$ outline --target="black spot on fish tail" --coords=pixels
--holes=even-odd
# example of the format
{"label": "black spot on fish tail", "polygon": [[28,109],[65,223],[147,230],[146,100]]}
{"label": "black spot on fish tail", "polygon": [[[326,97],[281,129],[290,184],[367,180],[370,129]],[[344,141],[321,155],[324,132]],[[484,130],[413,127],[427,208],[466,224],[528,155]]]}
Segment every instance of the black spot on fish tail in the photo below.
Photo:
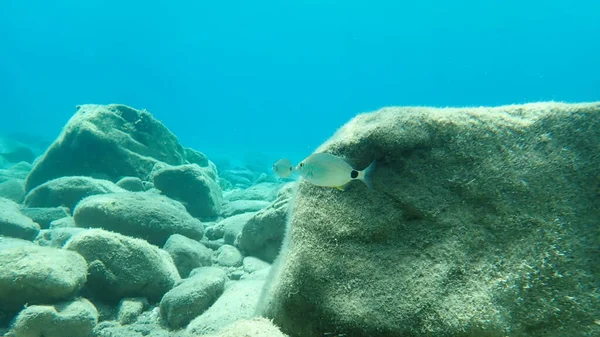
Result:
{"label": "black spot on fish tail", "polygon": [[358,176],[359,172],[356,170],[352,170],[350,175],[352,179],[356,179]]}

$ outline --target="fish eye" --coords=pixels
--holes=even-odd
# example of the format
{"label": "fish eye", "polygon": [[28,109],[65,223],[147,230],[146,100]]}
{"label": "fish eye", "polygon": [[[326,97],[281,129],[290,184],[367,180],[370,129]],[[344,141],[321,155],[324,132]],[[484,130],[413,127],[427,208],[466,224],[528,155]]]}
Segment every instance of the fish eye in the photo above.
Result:
{"label": "fish eye", "polygon": [[305,164],[301,163],[298,165],[302,168],[304,165]]}

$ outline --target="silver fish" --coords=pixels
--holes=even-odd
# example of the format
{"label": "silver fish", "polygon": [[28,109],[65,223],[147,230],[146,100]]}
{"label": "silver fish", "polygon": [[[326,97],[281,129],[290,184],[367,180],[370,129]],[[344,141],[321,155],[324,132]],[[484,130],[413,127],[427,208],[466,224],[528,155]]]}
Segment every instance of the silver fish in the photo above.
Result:
{"label": "silver fish", "polygon": [[273,164],[272,169],[280,178],[286,178],[290,176],[293,172],[294,170],[294,167],[290,160],[284,158],[279,160],[275,163]]}
{"label": "silver fish", "polygon": [[337,156],[327,153],[316,153],[307,157],[296,166],[296,170],[307,180],[313,184],[318,186],[331,187],[344,190],[346,185],[351,181],[355,180],[359,180],[366,184],[369,189],[373,188],[371,180],[371,176],[376,167],[375,160],[368,167],[361,171],[355,169],[343,159]]}

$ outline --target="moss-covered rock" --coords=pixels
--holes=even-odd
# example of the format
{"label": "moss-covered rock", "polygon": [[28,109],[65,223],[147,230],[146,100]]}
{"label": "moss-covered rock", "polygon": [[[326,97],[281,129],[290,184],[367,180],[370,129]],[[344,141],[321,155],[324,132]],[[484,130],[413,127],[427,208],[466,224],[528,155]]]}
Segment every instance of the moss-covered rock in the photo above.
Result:
{"label": "moss-covered rock", "polygon": [[179,329],[184,327],[193,319],[200,315],[210,307],[219,297],[223,293],[225,282],[227,278],[225,271],[216,267],[203,267],[197,269],[195,274],[182,282],[164,295],[160,303],[160,311],[167,323],[172,328]]}
{"label": "moss-covered rock", "polygon": [[173,134],[147,111],[134,109],[128,106],[116,104],[106,105],[95,105],[89,104],[80,106],[75,114],[69,121],[59,136],[35,165],[27,178],[25,187],[27,192],[49,180],[64,176],[83,176],[104,177],[114,182],[125,176],[131,176],[146,179],[157,161],[175,165],[179,165],[185,162],[184,149]]}
{"label": "moss-covered rock", "polygon": [[86,281],[87,271],[86,261],[77,253],[54,248],[42,247],[32,244],[17,244],[7,240],[5,244],[0,242],[0,311],[5,310],[9,311],[18,309],[27,304],[47,304],[70,299],[81,289]]}
{"label": "moss-covered rock", "polygon": [[186,278],[192,270],[199,267],[210,266],[212,262],[212,250],[208,248],[201,243],[179,234],[175,234],[170,236],[163,248],[166,251],[170,254],[182,278]]}
{"label": "moss-covered rock", "polygon": [[209,168],[203,168],[195,164],[186,164],[188,165],[172,166],[163,165],[152,173],[152,179],[155,187],[167,196],[183,203],[190,214],[196,217],[203,218],[213,218],[218,215],[221,207],[222,199],[222,193],[221,188],[216,179],[216,173]]}
{"label": "moss-covered rock", "polygon": [[66,207],[72,212],[77,203],[86,197],[93,195],[111,193],[124,192],[125,190],[119,187],[111,181],[82,176],[66,176],[47,181],[31,190],[26,196],[24,201],[24,205],[30,208],[41,208]]}
{"label": "moss-covered rock", "polygon": [[81,201],[74,211],[74,219],[77,226],[100,228],[117,232],[122,234],[144,239],[155,245],[162,246],[172,234],[180,234],[195,240],[201,239],[203,235],[203,226],[201,222],[190,215],[180,203],[160,195],[147,192],[125,192],[91,196]]}
{"label": "moss-covered rock", "polygon": [[19,238],[29,240],[33,240],[38,234],[41,227],[30,218],[21,213],[19,205],[13,201],[5,198],[0,197],[0,234],[8,237]]}
{"label": "moss-covered rock", "polygon": [[275,201],[268,207],[258,212],[245,223],[241,232],[236,241],[237,246],[243,254],[255,256],[269,262],[273,262],[279,253],[282,245],[290,200],[292,195],[292,189],[284,188]]}
{"label": "moss-covered rock", "polygon": [[93,330],[98,321],[98,312],[92,303],[82,297],[74,301],[60,303],[53,305],[37,305],[29,306],[18,314],[13,322],[7,337],[91,337],[93,334]]}
{"label": "moss-covered rock", "polygon": [[426,108],[390,108],[357,116],[317,150],[343,156],[357,169],[362,169],[374,160],[378,161],[373,190],[357,182],[344,191],[316,186],[302,180],[293,203],[288,236],[283,253],[273,266],[272,280],[263,295],[259,313],[272,318],[283,331],[299,337],[336,333],[348,336],[478,336],[600,336],[600,298],[597,292],[600,285],[600,155],[600,103],[582,104],[541,103],[490,108],[442,109]]}
{"label": "moss-covered rock", "polygon": [[88,280],[85,287],[92,295],[105,302],[116,302],[126,297],[145,297],[152,301],[157,301],[180,280],[176,267],[168,253],[142,240],[98,229],[90,229],[74,236],[65,244],[64,249],[77,252],[83,256],[88,263]]}
{"label": "moss-covered rock", "polygon": [[264,284],[264,280],[246,280],[232,282],[226,286],[223,293],[212,306],[201,315],[190,322],[185,331],[191,336],[202,336],[206,334],[211,334],[218,333],[225,327],[239,320],[252,318],[253,314],[259,299],[260,291]]}

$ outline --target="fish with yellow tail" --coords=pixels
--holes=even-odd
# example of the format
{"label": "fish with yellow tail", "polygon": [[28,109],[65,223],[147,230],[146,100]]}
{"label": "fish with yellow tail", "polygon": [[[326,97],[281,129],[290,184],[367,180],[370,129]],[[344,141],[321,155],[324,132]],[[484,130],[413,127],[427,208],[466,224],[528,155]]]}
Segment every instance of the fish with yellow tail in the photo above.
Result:
{"label": "fish with yellow tail", "polygon": [[375,160],[368,167],[361,171],[355,169],[343,159],[337,156],[327,153],[316,153],[307,157],[296,166],[296,171],[309,182],[317,186],[330,187],[336,188],[343,191],[348,183],[354,180],[361,180],[369,189],[373,188],[371,180],[371,176],[376,167]]}

